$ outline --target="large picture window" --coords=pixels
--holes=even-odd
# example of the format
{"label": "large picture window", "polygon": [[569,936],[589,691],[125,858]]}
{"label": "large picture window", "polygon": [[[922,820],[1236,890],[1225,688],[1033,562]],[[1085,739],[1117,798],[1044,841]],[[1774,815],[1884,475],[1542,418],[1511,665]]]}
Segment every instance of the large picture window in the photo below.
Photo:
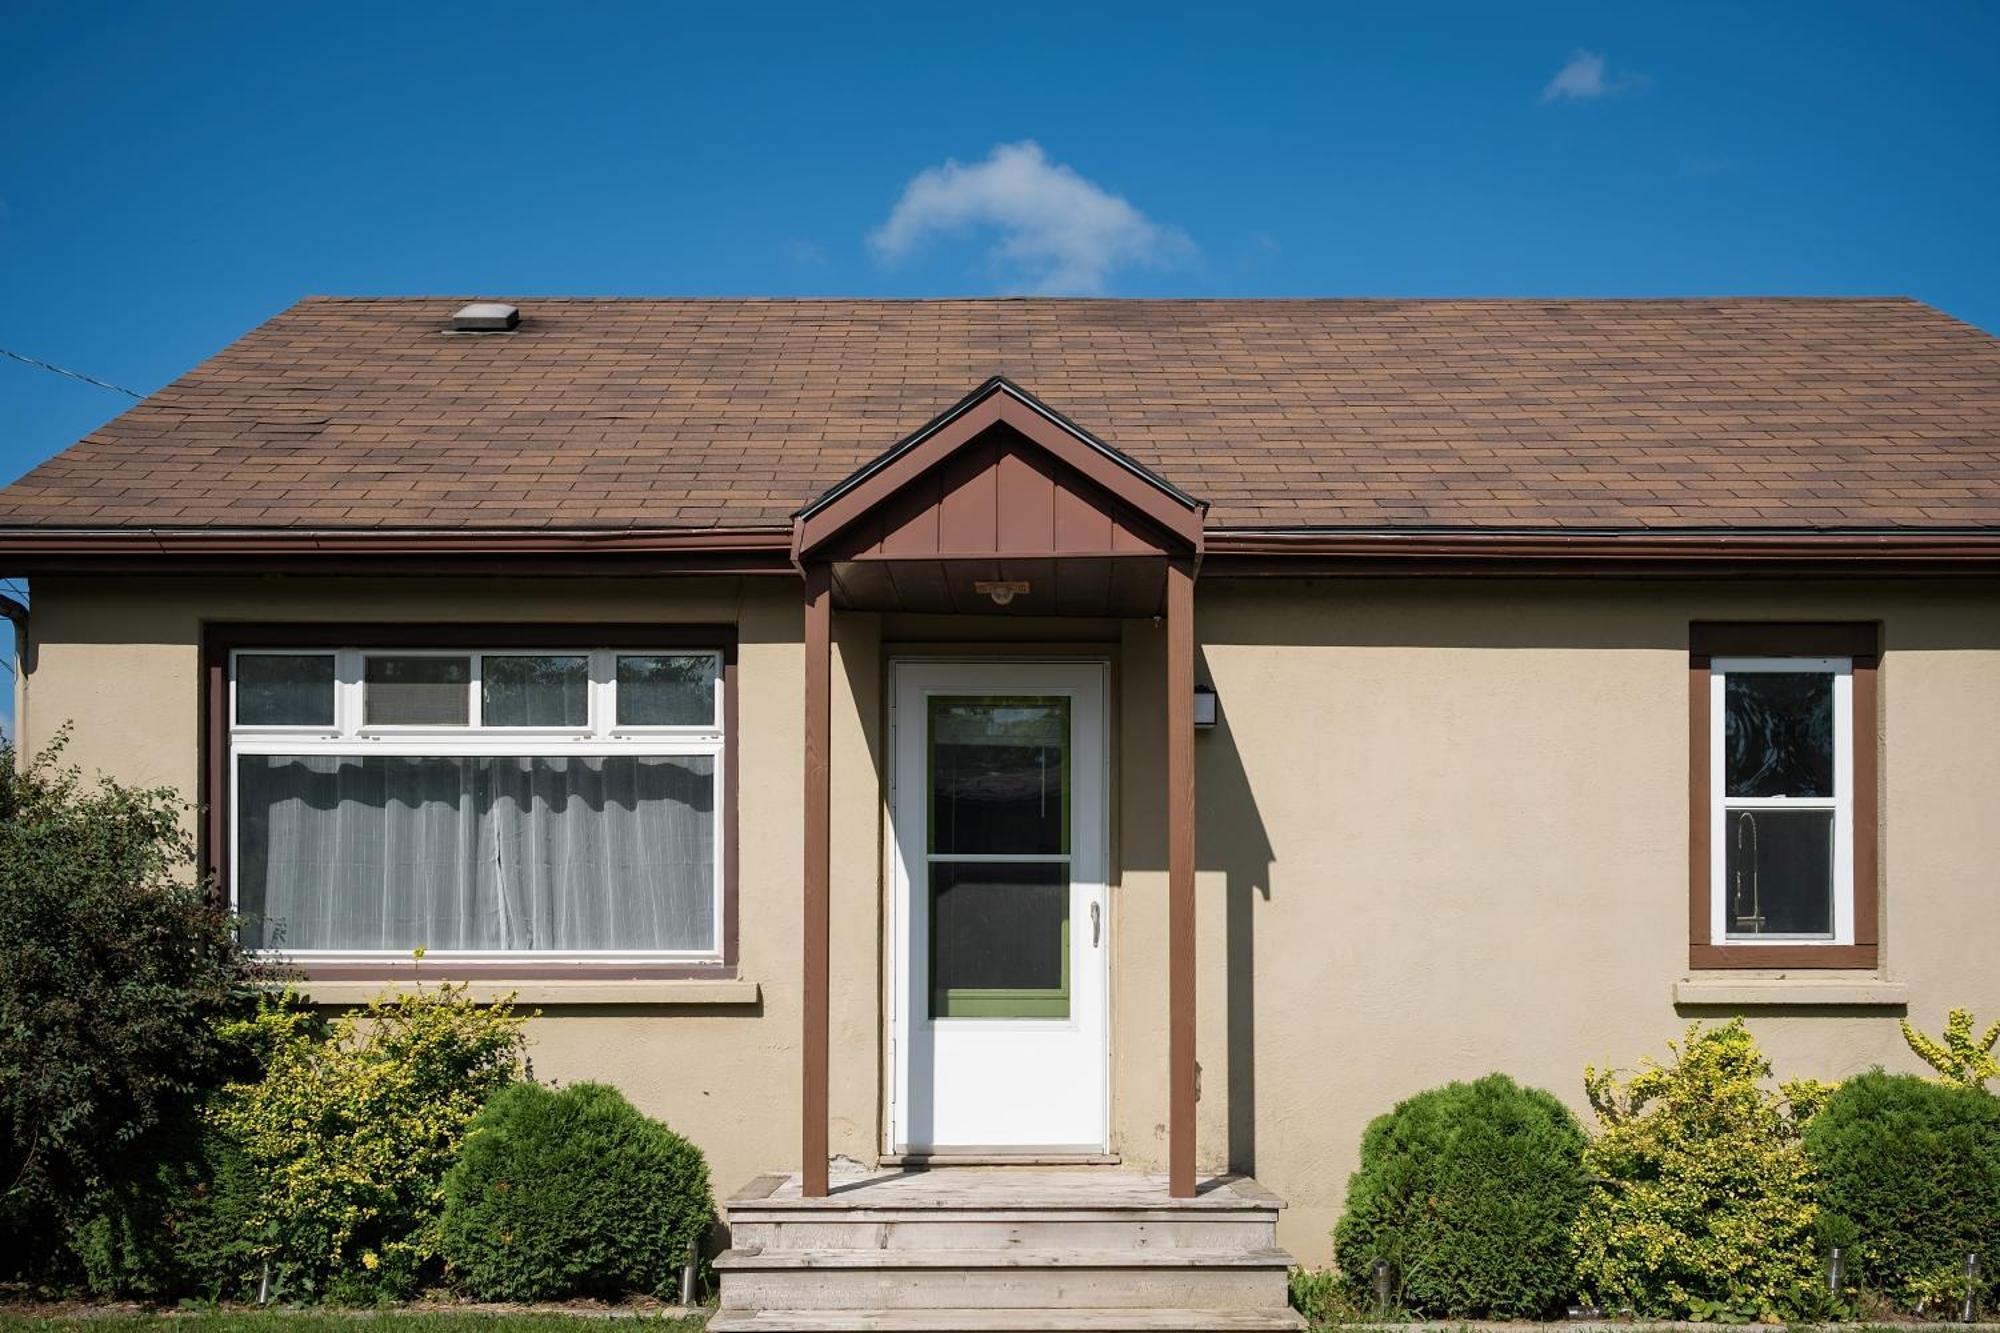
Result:
{"label": "large picture window", "polygon": [[1694,967],[1870,968],[1876,966],[1879,942],[1877,628],[1867,624],[1698,623],[1692,627],[1690,964]]}
{"label": "large picture window", "polygon": [[313,964],[407,959],[418,947],[438,963],[506,960],[719,962],[725,952],[726,675],[722,650],[647,645],[410,647],[331,642],[235,647],[223,662],[227,745],[227,876],[250,944]]}

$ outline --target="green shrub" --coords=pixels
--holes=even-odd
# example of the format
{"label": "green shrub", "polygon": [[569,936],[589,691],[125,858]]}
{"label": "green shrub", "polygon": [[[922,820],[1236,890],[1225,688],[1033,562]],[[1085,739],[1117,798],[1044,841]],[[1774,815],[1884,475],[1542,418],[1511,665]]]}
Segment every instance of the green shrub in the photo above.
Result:
{"label": "green shrub", "polygon": [[1302,1316],[1309,1328],[1317,1329],[1333,1325],[1359,1322],[1372,1316],[1372,1307],[1360,1307],[1353,1301],[1348,1284],[1337,1269],[1296,1266],[1288,1270],[1287,1287],[1288,1304]]}
{"label": "green shrub", "polygon": [[689,1244],[705,1238],[713,1221],[706,1162],[699,1150],[660,1123],[641,1115],[616,1089],[586,1082],[558,1091],[524,1082],[500,1090],[478,1116],[445,1183],[442,1247],[451,1268],[475,1296],[490,1300],[521,1301],[674,1292]]}
{"label": "green shrub", "polygon": [[1393,1267],[1401,1304],[1423,1315],[1451,1318],[1508,1318],[1547,1315],[1573,1293],[1574,1225],[1586,1186],[1580,1165],[1586,1138],[1571,1113],[1547,1092],[1523,1088],[1495,1073],[1471,1083],[1454,1083],[1410,1098],[1370,1124],[1363,1137],[1360,1167],[1349,1182],[1346,1210],[1335,1230],[1335,1258],[1357,1300],[1368,1300],[1374,1261],[1385,1258]]}
{"label": "green shrub", "polygon": [[1796,1120],[1783,1097],[1763,1088],[1771,1069],[1740,1019],[1716,1029],[1692,1025],[1667,1066],[1648,1059],[1622,1088],[1612,1071],[1586,1070],[1586,1089],[1602,1128],[1584,1155],[1593,1182],[1577,1226],[1579,1282],[1586,1296],[1611,1311],[1630,1308],[1642,1316],[1772,1320],[1817,1307],[1814,1178]]}
{"label": "green shrub", "polygon": [[[105,1182],[87,1201],[69,1239],[80,1263],[85,1287],[96,1294],[158,1299],[192,1296],[214,1300],[251,1291],[245,1275],[261,1266],[255,1244],[257,1177],[239,1143],[216,1122],[217,1089],[193,1113],[180,1116],[170,1132],[158,1133],[151,1167],[123,1180]],[[215,1042],[243,1084],[260,1080],[270,1059],[270,1025],[245,1015],[218,1023]],[[315,1014],[295,1009],[292,1022],[303,1036],[324,1037],[326,1022]],[[267,997],[266,1004],[284,1004],[278,997]]]}
{"label": "green shrub", "polygon": [[1820,1175],[1821,1233],[1825,1243],[1844,1245],[1847,1277],[1856,1285],[1912,1312],[1935,1313],[1940,1306],[1955,1307],[1965,1294],[1964,1254],[1976,1250],[1987,1270],[1983,1297],[1994,1289],[1990,1271],[2000,1264],[2000,1100],[1975,1088],[1885,1074],[1878,1070],[1847,1081],[1806,1128],[1805,1146]]}
{"label": "green shrub", "polygon": [[[76,769],[59,767],[61,740],[20,770],[12,749],[0,744],[0,1191],[0,1275],[68,1278],[76,1268],[68,1241],[101,1214],[103,1198],[144,1190],[160,1162],[190,1137],[203,1098],[230,1075],[228,1049],[217,1037],[217,1019],[249,1008],[255,969],[238,946],[233,920],[205,891],[183,821],[187,809],[168,791],[132,789],[109,781],[86,787]],[[110,1290],[122,1286],[106,1269],[101,1275]]]}
{"label": "green shrub", "polygon": [[98,1191],[70,1239],[81,1266],[84,1286],[93,1293],[159,1300],[192,1297],[211,1299],[250,1294],[251,1286],[245,1275],[258,1267],[254,1243],[256,1178],[238,1144],[198,1119],[165,1150],[151,1174]]}
{"label": "green shrub", "polygon": [[470,1003],[462,987],[446,985],[382,999],[333,1020],[321,1034],[314,1016],[282,998],[267,1000],[234,1039],[268,1050],[268,1070],[259,1081],[230,1086],[216,1103],[210,1126],[225,1139],[224,1161],[240,1151],[251,1197],[242,1201],[220,1180],[221,1198],[247,1244],[214,1227],[214,1246],[187,1256],[190,1268],[221,1274],[221,1295],[241,1295],[268,1265],[276,1296],[361,1301],[406,1295],[437,1270],[437,1223],[443,1201],[442,1183],[472,1119],[490,1095],[522,1073],[523,1019],[504,1002],[490,1007]]}

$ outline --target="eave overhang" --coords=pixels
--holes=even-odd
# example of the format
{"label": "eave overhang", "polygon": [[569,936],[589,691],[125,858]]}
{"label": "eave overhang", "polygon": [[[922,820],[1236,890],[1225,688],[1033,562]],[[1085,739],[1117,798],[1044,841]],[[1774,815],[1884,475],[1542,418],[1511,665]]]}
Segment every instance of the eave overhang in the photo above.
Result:
{"label": "eave overhang", "polygon": [[729,529],[283,528],[160,527],[76,528],[0,528],[0,567],[31,575],[107,573],[464,574],[482,572],[791,575],[790,528],[770,527]]}
{"label": "eave overhang", "polygon": [[[1842,531],[1469,529],[1316,528],[1207,531],[1203,543],[1203,577],[1266,577],[1410,575],[1603,577],[2000,576],[2000,530],[1851,529]],[[723,574],[796,578],[793,529],[605,530],[92,528],[0,528],[0,568],[11,574],[344,574],[357,572],[447,575],[499,571],[522,573]]]}

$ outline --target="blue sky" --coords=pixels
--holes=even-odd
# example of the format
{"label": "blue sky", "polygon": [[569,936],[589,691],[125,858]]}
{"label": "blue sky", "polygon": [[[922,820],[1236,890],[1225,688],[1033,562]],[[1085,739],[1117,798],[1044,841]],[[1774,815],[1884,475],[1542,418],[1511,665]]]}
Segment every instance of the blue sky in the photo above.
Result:
{"label": "blue sky", "polygon": [[[1909,293],[1992,330],[2000,320],[2000,4],[1213,5],[803,6],[24,3],[0,3],[0,346],[150,391],[304,293],[957,295],[1042,290],[1134,295]],[[0,360],[0,480],[10,480],[121,409],[119,396]]]}

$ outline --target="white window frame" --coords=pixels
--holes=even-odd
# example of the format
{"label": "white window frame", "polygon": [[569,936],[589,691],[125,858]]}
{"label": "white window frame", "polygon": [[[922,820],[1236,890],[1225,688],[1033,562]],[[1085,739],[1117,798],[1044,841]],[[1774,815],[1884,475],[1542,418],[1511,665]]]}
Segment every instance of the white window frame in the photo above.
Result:
{"label": "white window frame", "polygon": [[[243,647],[230,650],[227,675],[229,901],[237,907],[240,837],[239,756],[318,755],[353,757],[599,757],[624,754],[651,757],[707,756],[712,759],[714,801],[712,947],[700,950],[425,950],[426,963],[720,963],[724,961],[727,752],[725,732],[727,675],[720,650],[672,647],[304,647]],[[580,727],[484,726],[481,715],[484,657],[583,656],[589,659],[586,724]],[[364,725],[365,661],[369,657],[470,657],[468,723],[443,725]],[[242,656],[334,656],[335,662],[334,726],[237,725],[237,665]],[[706,723],[688,725],[620,726],[616,721],[616,660],[622,656],[706,656],[715,663],[713,715]],[[408,961],[408,950],[279,950],[268,953],[295,961],[327,964]]]}
{"label": "white window frame", "polygon": [[[1855,939],[1854,849],[1853,659],[1846,657],[1739,657],[1712,659],[1710,666],[1709,697],[1710,827],[1710,940],[1733,947],[1821,945],[1853,945]],[[1729,674],[1818,673],[1832,676],[1834,725],[1834,794],[1829,797],[1728,797],[1726,782],[1726,691]],[[1739,810],[1833,810],[1833,929],[1831,935],[1737,934],[1729,930],[1726,835],[1729,815]]]}

